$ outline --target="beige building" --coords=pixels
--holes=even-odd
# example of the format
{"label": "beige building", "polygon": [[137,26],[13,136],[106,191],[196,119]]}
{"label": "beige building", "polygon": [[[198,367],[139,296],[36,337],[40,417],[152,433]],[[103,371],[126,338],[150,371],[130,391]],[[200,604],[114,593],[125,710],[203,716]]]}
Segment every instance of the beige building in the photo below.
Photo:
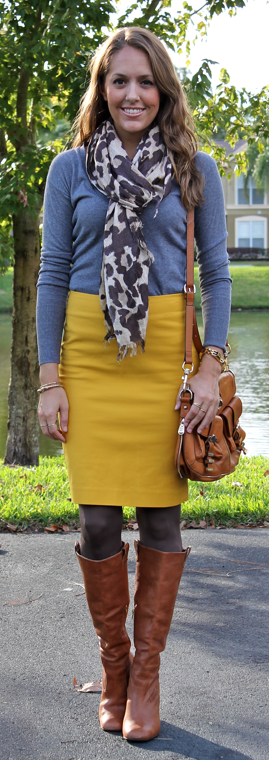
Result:
{"label": "beige building", "polygon": [[[229,181],[226,176],[222,178],[224,191],[226,211],[228,236],[228,251],[235,254],[231,249],[244,249],[247,255],[246,249],[256,249],[255,253],[259,255],[257,249],[261,251],[259,256],[263,257],[261,249],[269,249],[269,185],[266,192],[263,190],[258,190],[252,177],[249,179],[248,184],[247,192],[244,190],[243,175],[236,177],[235,172]],[[228,152],[236,153],[245,150],[247,145],[244,140],[238,142],[233,150],[228,145]],[[226,147],[225,141],[217,141],[222,145]]]}

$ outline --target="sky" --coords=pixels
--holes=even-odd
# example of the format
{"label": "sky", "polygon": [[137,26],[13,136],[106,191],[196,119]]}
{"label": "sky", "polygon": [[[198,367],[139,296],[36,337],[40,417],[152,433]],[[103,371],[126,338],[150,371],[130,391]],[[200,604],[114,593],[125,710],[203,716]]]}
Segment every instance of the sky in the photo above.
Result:
{"label": "sky", "polygon": [[[213,18],[210,25],[207,37],[198,40],[192,48],[190,58],[191,62],[190,70],[193,75],[200,67],[203,57],[219,62],[212,67],[213,78],[212,80],[214,89],[219,82],[219,74],[222,67],[226,68],[230,75],[231,84],[238,89],[245,88],[254,93],[269,83],[269,47],[268,43],[269,33],[269,2],[265,0],[248,0],[246,7],[237,9],[237,15],[231,18],[226,11]],[[172,56],[174,64],[177,68],[183,68],[186,60],[184,54]],[[193,0],[193,7],[199,8],[202,4],[201,0]],[[182,7],[182,3],[177,0],[173,0],[173,8]],[[119,7],[123,9],[129,4],[126,0],[122,0]]]}

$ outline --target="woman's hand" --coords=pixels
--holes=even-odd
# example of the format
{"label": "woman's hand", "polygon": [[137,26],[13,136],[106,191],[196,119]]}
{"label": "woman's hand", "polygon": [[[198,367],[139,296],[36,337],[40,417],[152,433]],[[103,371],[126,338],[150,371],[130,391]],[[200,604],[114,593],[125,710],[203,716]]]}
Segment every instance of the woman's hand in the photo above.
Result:
{"label": "woman's hand", "polygon": [[[188,384],[193,393],[193,400],[191,408],[185,418],[185,431],[191,433],[195,426],[200,434],[204,428],[210,425],[217,413],[219,402],[219,386],[218,382],[221,371],[221,365],[216,359],[208,354],[205,354],[202,359],[198,373],[189,379]],[[180,390],[177,397],[175,409],[180,409]]]}
{"label": "woman's hand", "polygon": [[[65,443],[65,438],[63,433],[67,432],[68,426],[68,414],[69,406],[66,393],[63,388],[58,386],[47,390],[40,394],[40,398],[38,408],[39,421],[43,434],[51,438]],[[41,385],[46,385],[55,382],[59,382],[58,369],[58,365],[51,363],[41,365],[40,370],[40,379]],[[57,419],[58,413],[60,418],[60,431],[57,426]]]}
{"label": "woman's hand", "polygon": [[[60,387],[56,387],[45,391],[44,393],[40,394],[40,399],[38,407],[38,411],[39,421],[43,434],[51,438],[65,443],[65,438],[62,432],[67,432],[68,426],[68,411],[69,407],[66,393],[64,389]],[[60,431],[57,427],[57,418],[58,412],[60,419]]]}

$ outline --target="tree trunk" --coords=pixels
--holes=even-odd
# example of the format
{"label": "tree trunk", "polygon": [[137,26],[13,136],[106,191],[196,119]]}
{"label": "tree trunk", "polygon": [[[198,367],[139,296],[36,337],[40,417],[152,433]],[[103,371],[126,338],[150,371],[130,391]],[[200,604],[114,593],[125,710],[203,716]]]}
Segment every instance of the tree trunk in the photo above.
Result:
{"label": "tree trunk", "polygon": [[40,256],[39,225],[40,204],[34,215],[30,215],[28,209],[23,209],[14,218],[14,238],[15,258],[13,288],[12,343],[11,350],[11,376],[8,395],[9,408],[8,427],[8,433],[4,463],[30,466],[39,465],[39,427],[37,413],[38,361],[37,350],[35,312],[36,304],[36,285],[38,273]]}

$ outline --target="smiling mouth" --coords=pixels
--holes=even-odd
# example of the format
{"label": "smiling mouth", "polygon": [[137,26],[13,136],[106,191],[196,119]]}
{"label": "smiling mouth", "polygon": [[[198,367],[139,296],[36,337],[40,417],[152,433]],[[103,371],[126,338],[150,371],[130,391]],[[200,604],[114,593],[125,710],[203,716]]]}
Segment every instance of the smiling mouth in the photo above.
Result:
{"label": "smiling mouth", "polygon": [[145,109],[143,108],[122,108],[123,112],[127,114],[132,116],[134,115],[138,115],[143,113]]}

